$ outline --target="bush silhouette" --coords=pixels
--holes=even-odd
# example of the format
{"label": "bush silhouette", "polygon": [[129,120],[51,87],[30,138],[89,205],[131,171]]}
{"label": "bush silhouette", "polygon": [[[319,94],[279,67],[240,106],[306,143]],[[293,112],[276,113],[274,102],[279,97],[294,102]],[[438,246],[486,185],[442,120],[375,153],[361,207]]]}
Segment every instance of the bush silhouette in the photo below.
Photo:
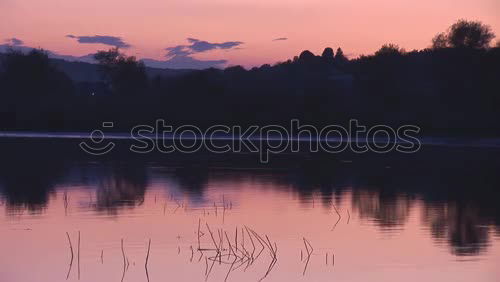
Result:
{"label": "bush silhouette", "polygon": [[384,44],[379,50],[375,52],[375,56],[395,56],[404,54],[406,51],[395,44]]}

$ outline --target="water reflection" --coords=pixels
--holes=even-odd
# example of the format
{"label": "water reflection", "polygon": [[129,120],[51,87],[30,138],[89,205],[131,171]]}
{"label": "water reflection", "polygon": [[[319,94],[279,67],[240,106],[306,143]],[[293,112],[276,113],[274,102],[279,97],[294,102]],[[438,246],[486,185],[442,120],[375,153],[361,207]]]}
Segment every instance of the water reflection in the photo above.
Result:
{"label": "water reflection", "polygon": [[479,208],[465,203],[449,202],[427,206],[424,210],[423,220],[425,225],[429,226],[432,236],[439,241],[445,241],[450,245],[452,253],[459,256],[468,255],[474,255],[484,251],[489,244],[490,238],[491,228],[487,219],[479,216]]}
{"label": "water reflection", "polygon": [[374,158],[354,156],[331,157],[317,156],[302,158],[288,159],[275,165],[257,166],[253,163],[215,159],[205,156],[197,156],[183,162],[176,160],[126,160],[120,159],[90,160],[73,156],[66,158],[57,157],[46,150],[33,150],[19,154],[8,153],[0,162],[0,189],[8,214],[25,210],[31,213],[42,213],[49,202],[50,195],[59,189],[83,188],[95,193],[95,200],[90,207],[95,211],[118,215],[121,210],[133,208],[143,204],[147,190],[155,183],[163,187],[165,194],[176,194],[188,199],[191,205],[203,207],[210,200],[203,197],[208,189],[220,189],[219,194],[224,194],[226,188],[235,191],[251,183],[256,184],[263,189],[289,192],[297,196],[303,204],[309,204],[315,195],[319,198],[323,209],[331,209],[333,204],[342,202],[349,195],[351,212],[363,221],[376,225],[381,232],[399,232],[405,228],[417,202],[422,203],[421,226],[427,230],[437,244],[446,244],[455,256],[477,255],[487,251],[492,236],[498,236],[500,223],[500,208],[497,203],[500,178],[496,173],[499,164],[491,158],[492,152],[462,152],[459,156],[452,152],[436,156],[434,152],[413,157],[383,158]]}
{"label": "water reflection", "polygon": [[28,151],[20,154],[14,158],[3,158],[0,162],[0,191],[6,201],[7,209],[12,212],[25,209],[32,213],[39,213],[47,204],[50,195],[54,192],[55,186],[65,174],[66,170],[64,161],[59,161],[53,162],[49,161],[50,155],[42,152]]}
{"label": "water reflection", "polygon": [[409,216],[410,208],[413,203],[412,199],[406,195],[383,195],[380,191],[366,190],[354,190],[353,193],[352,204],[361,218],[366,218],[374,221],[383,229],[392,229],[404,225]]}
{"label": "water reflection", "polygon": [[[130,208],[143,203],[145,194],[149,180],[145,166],[140,165],[117,163],[119,164],[101,165],[92,166],[80,172],[82,179],[81,184],[89,186],[94,190],[96,195],[95,209],[98,211],[105,211],[109,213],[116,213],[119,208],[126,207]],[[78,171],[78,166],[74,170]]]}

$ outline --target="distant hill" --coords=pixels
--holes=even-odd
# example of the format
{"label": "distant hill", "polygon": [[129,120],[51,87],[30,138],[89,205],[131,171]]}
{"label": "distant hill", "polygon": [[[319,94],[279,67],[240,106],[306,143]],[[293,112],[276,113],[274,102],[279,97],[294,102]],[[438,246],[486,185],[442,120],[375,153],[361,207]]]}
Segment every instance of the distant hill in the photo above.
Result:
{"label": "distant hill", "polygon": [[[52,58],[50,59],[57,67],[59,69],[68,75],[73,81],[78,82],[96,82],[101,80],[101,76],[97,64],[92,63],[88,62],[84,62],[74,59],[77,57],[69,57],[67,58]],[[149,77],[152,78],[159,76],[164,77],[173,77],[185,74],[194,71],[189,69],[168,69],[160,68],[146,67],[146,72]],[[4,57],[3,49],[0,48],[0,58]],[[1,63],[0,65],[0,71],[2,68]],[[91,59],[87,58],[86,60],[88,61]],[[26,51],[25,49],[20,51]],[[83,57],[80,58],[83,60]]]}
{"label": "distant hill", "polygon": [[[95,82],[101,80],[101,76],[99,70],[99,66],[95,64],[83,62],[72,62],[60,59],[51,59],[58,69],[59,69],[65,73],[73,80],[77,82]],[[146,72],[149,77],[153,78],[157,76],[166,77],[173,77],[184,74],[194,71],[187,69],[165,69],[146,67]]]}

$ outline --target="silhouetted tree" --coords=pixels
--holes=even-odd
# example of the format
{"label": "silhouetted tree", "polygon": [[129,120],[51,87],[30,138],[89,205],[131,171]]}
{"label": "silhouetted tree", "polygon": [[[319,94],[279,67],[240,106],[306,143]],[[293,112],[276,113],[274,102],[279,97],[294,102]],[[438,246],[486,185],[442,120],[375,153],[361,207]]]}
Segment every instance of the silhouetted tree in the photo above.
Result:
{"label": "silhouetted tree", "polygon": [[435,49],[440,49],[448,47],[448,41],[447,37],[445,33],[438,33],[432,40],[432,48]]}
{"label": "silhouetted tree", "polygon": [[328,62],[332,62],[334,59],[334,52],[332,48],[328,47],[326,48],[325,48],[322,54],[322,57],[324,61]]}
{"label": "silhouetted tree", "polygon": [[392,44],[384,44],[379,50],[375,52],[375,56],[391,56],[404,54],[406,51],[398,46],[399,45],[394,44],[390,43]]}
{"label": "silhouetted tree", "polygon": [[145,92],[148,87],[148,79],[145,71],[145,67],[143,63],[136,60],[135,56],[127,56],[119,52],[118,46],[107,51],[100,51],[95,54],[94,57],[98,62],[106,82],[108,82],[111,87],[113,92],[124,95],[138,94],[140,92]]}
{"label": "silhouetted tree", "polygon": [[336,52],[335,57],[335,61],[340,64],[344,63],[348,61],[347,57],[345,56],[341,48],[339,47]]}
{"label": "silhouetted tree", "polygon": [[4,71],[1,75],[1,79],[4,90],[4,95],[9,95],[15,98],[19,98],[27,96],[38,97],[45,99],[59,95],[70,94],[72,85],[70,79],[53,65],[48,57],[47,53],[41,49],[34,49],[26,54],[12,49],[3,56],[2,63],[2,67]]}
{"label": "silhouetted tree", "polygon": [[239,74],[244,73],[246,70],[240,65],[235,65],[237,66],[232,66],[228,67],[223,71],[227,73]]}
{"label": "silhouetted tree", "polygon": [[303,63],[306,63],[311,62],[315,59],[315,55],[311,52],[309,50],[305,50],[299,55],[299,59],[298,60]]}
{"label": "silhouetted tree", "polygon": [[461,20],[451,26],[449,36],[449,42],[452,47],[484,48],[488,47],[490,42],[495,36],[492,32],[490,27],[481,23],[477,21],[471,21]]}
{"label": "silhouetted tree", "polygon": [[488,25],[485,25],[478,21],[468,21],[462,19],[452,25],[446,33],[441,33],[435,36],[433,40],[433,48],[437,49],[446,47],[459,48],[466,48],[483,49],[489,47],[490,42],[495,36]]}
{"label": "silhouetted tree", "polygon": [[8,126],[14,129],[34,129],[35,124],[43,124],[43,127],[59,126],[65,121],[64,112],[64,106],[66,101],[70,98],[74,91],[72,82],[67,75],[57,69],[49,58],[46,51],[34,49],[26,54],[19,51],[11,50],[1,56],[1,65],[0,69],[4,69],[0,74],[0,127]]}

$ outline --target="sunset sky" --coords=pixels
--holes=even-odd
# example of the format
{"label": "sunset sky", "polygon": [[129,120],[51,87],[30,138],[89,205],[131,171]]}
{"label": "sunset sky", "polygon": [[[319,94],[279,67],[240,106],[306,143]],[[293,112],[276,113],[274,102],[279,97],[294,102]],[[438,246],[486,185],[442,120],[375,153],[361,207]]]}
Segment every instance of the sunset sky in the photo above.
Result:
{"label": "sunset sky", "polygon": [[[408,50],[426,48],[436,33],[443,31],[458,19],[479,20],[491,26],[495,34],[500,34],[500,0],[419,0],[357,0],[145,0],[141,1],[125,0],[0,0],[0,44],[14,44],[42,48],[64,55],[83,56],[109,47],[117,42],[127,54],[162,61],[172,59],[170,66],[197,63],[208,60],[207,65],[233,65],[240,64],[248,67],[285,60],[298,54],[303,50],[308,49],[315,53],[320,53],[324,47],[342,47],[344,53],[353,57],[362,54],[372,53],[385,43],[395,43]],[[98,42],[108,42],[109,46]],[[12,38],[20,40],[13,43]],[[93,37],[97,35],[109,37]]]}

